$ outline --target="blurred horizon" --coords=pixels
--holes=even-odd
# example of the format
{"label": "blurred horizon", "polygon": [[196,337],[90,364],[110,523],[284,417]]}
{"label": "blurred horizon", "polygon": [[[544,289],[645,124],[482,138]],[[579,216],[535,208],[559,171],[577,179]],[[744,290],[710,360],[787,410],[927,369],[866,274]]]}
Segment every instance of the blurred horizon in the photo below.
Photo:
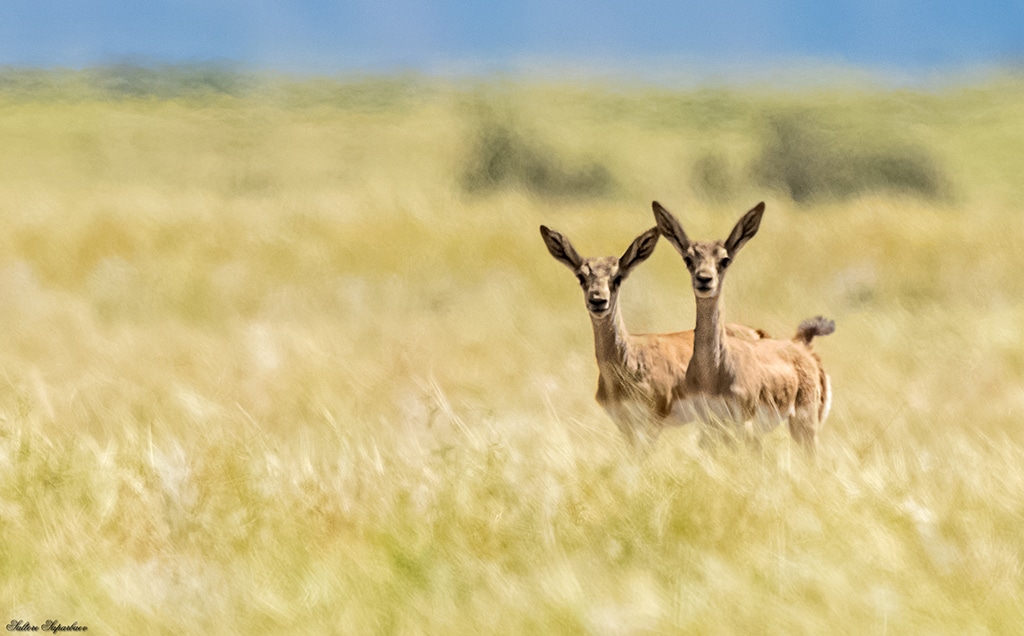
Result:
{"label": "blurred horizon", "polygon": [[712,79],[758,79],[770,72],[808,77],[855,70],[905,83],[947,74],[969,74],[981,69],[1020,68],[1024,59],[1024,4],[991,0],[971,4],[869,1],[818,3],[796,0],[766,6],[749,0],[732,0],[711,4],[606,0],[589,3],[504,2],[473,5],[435,0],[406,0],[388,3],[262,0],[258,2],[170,0],[131,4],[110,0],[83,3],[70,0],[14,0],[0,5],[0,67],[83,68],[125,63],[143,65],[213,64],[247,70],[308,74],[413,72],[431,75],[469,75],[513,73],[627,77],[698,81]]}

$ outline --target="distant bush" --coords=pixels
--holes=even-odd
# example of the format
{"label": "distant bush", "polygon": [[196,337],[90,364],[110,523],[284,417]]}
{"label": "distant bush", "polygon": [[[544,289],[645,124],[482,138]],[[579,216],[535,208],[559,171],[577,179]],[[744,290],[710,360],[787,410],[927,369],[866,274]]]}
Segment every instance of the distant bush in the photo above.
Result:
{"label": "distant bush", "polygon": [[726,201],[735,187],[735,180],[727,158],[717,153],[709,153],[701,156],[696,160],[691,170],[691,182],[695,191],[706,198],[713,201]]}
{"label": "distant bush", "polygon": [[184,96],[217,94],[238,96],[252,88],[253,78],[232,68],[215,65],[179,65],[149,66],[130,64],[116,64],[87,70],[88,82],[96,88],[113,97],[151,97],[166,99]]}
{"label": "distant bush", "polygon": [[0,67],[0,95],[32,99],[43,99],[58,96],[62,98],[136,98],[140,97],[162,99],[215,95],[241,96],[252,91],[258,82],[255,75],[239,71],[227,65],[206,64],[184,65],[146,65],[125,63],[100,66],[79,70]]}
{"label": "distant bush", "polygon": [[751,174],[756,184],[786,191],[797,202],[827,198],[845,198],[871,191],[897,191],[932,198],[945,194],[947,181],[936,160],[923,148],[894,140],[881,141],[847,138],[805,113],[772,116],[767,122],[761,151],[751,164]]}
{"label": "distant bush", "polygon": [[324,77],[303,77],[250,72],[236,68],[229,64],[180,64],[154,65],[122,63],[92,67],[79,70],[24,68],[0,66],[0,97],[36,100],[45,99],[129,99],[138,98],[162,100],[224,96],[243,98],[268,98],[286,107],[324,107],[364,112],[392,111],[401,106],[415,106],[418,98],[429,90],[417,75]]}
{"label": "distant bush", "polygon": [[553,151],[528,138],[508,125],[491,121],[483,123],[478,130],[467,160],[462,179],[463,189],[473,193],[490,191],[502,188],[521,188],[534,194],[551,197],[566,196],[604,196],[613,189],[613,179],[608,169],[600,163],[591,163],[576,167],[566,167]]}
{"label": "distant bush", "polygon": [[[4,66],[0,68],[0,95],[16,95],[20,96],[46,92],[53,92],[58,76],[57,72],[31,68],[23,68]],[[69,74],[65,71],[61,75]]]}

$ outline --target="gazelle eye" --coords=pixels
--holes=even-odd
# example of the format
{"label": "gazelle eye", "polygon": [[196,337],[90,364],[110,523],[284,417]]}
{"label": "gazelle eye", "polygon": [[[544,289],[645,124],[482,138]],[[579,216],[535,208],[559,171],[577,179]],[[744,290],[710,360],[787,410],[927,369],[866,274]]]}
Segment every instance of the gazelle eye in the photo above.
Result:
{"label": "gazelle eye", "polygon": [[723,257],[719,262],[720,268],[724,268],[728,267],[731,263],[731,259],[728,257]]}
{"label": "gazelle eye", "polygon": [[586,280],[583,275],[579,274],[577,274],[576,278],[581,286],[583,286],[586,284]]}
{"label": "gazelle eye", "polygon": [[612,285],[616,288],[620,286],[622,282],[623,278],[621,275],[617,275],[613,278]]}
{"label": "gazelle eye", "polygon": [[688,255],[684,257],[684,262],[687,267],[692,269],[693,265],[694,267],[693,259]]}

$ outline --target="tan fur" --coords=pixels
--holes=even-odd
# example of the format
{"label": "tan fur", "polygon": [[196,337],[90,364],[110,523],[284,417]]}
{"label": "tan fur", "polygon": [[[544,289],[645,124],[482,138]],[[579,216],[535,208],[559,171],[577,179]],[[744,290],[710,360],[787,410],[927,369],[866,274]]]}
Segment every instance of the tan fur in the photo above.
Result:
{"label": "tan fur", "polygon": [[721,293],[726,271],[742,246],[756,234],[764,209],[763,202],[743,216],[725,241],[690,241],[676,218],[655,201],[653,206],[659,229],[683,257],[690,274],[697,305],[693,355],[687,370],[683,389],[677,393],[675,410],[714,424],[724,421],[742,425],[757,424],[762,430],[787,421],[793,438],[813,453],[831,401],[830,382],[818,356],[811,348],[813,337],[833,332],[835,323],[821,317],[803,321],[792,340],[760,339],[752,341],[731,336],[720,325]]}
{"label": "tan fur", "polygon": [[[693,353],[694,335],[693,330],[666,334],[630,334],[624,325],[618,303],[619,286],[632,270],[652,254],[659,235],[655,227],[636,238],[621,258],[609,257],[581,258],[567,237],[542,225],[541,233],[552,256],[570,268],[576,275],[584,292],[585,301],[592,323],[599,374],[596,398],[632,445],[652,444],[666,423],[682,424],[689,420],[673,415],[673,402],[684,387],[687,366]],[[763,332],[740,325],[728,325],[729,336],[745,341],[761,339]]]}

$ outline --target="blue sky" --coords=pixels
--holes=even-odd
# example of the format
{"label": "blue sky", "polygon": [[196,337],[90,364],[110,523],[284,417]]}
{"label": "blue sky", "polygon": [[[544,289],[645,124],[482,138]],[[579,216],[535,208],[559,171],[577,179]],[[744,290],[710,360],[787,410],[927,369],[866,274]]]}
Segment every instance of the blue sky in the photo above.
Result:
{"label": "blue sky", "polygon": [[668,0],[504,1],[397,0],[393,1],[261,0],[1,0],[0,5],[0,65],[80,67],[113,62],[188,63],[215,61],[288,71],[419,70],[428,72],[448,68],[501,68],[538,60],[596,66],[611,64],[643,66],[683,60],[708,66],[767,66],[808,61],[891,70],[942,70],[1024,63],[1024,0],[986,0],[955,2],[948,0],[816,0],[672,2]]}

